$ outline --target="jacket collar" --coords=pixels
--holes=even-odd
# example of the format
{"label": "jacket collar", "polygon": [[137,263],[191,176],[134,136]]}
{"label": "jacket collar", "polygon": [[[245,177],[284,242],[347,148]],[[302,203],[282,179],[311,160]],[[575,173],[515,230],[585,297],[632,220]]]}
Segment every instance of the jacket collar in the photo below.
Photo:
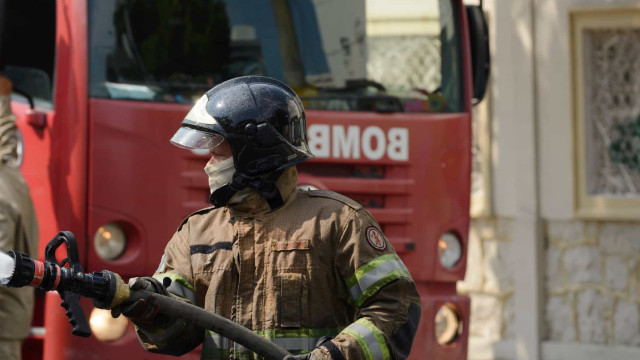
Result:
{"label": "jacket collar", "polygon": [[277,209],[271,209],[266,199],[253,190],[242,200],[238,203],[229,205],[227,206],[233,215],[240,215],[244,214],[249,215],[254,215],[265,214],[279,209],[288,205],[296,196],[297,176],[297,170],[295,165],[285,169],[278,179],[277,178],[276,183],[285,204]]}

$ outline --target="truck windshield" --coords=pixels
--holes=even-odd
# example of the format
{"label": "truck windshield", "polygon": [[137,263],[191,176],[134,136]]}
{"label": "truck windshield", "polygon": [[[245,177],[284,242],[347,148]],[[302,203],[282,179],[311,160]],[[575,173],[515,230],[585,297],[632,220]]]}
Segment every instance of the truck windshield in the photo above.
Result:
{"label": "truck windshield", "polygon": [[246,75],[262,75],[276,78],[289,84],[302,98],[307,109],[352,111],[403,112],[459,112],[463,109],[461,56],[457,9],[450,0],[401,1],[363,0],[352,1],[336,0],[245,0],[241,1],[205,0],[180,1],[170,0],[89,0],[90,50],[90,93],[91,97],[161,102],[192,103],[211,87],[229,78]]}

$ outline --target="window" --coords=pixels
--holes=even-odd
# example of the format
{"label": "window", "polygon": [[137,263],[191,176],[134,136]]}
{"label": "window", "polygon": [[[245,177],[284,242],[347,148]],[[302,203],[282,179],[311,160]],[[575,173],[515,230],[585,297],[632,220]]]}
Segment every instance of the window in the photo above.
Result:
{"label": "window", "polygon": [[[240,1],[196,0],[187,2],[163,0],[91,0],[89,4],[91,97],[183,103],[192,103],[211,87],[229,78],[245,75],[262,75],[277,78],[289,84],[302,98],[307,109],[356,111],[401,112],[462,112],[461,65],[457,17],[450,0],[407,1],[413,5],[396,14],[395,24],[380,26],[380,19],[364,5],[379,6],[384,2],[369,1],[253,0]],[[411,17],[410,26],[402,26],[407,17]]]}
{"label": "window", "polygon": [[612,7],[577,9],[571,12],[572,49],[574,92],[573,96],[576,152],[576,177],[575,182],[577,190],[576,212],[578,216],[593,218],[636,219],[640,217],[640,112],[640,76],[637,70],[640,65],[640,59],[637,55],[640,50],[640,10],[636,7]]}

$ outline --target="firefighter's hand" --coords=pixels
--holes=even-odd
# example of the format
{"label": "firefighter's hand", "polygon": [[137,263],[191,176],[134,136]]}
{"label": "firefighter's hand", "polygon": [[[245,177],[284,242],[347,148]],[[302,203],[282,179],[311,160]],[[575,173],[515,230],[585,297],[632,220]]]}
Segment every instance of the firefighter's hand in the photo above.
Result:
{"label": "firefighter's hand", "polygon": [[0,76],[0,96],[7,96],[11,95],[12,91],[12,82],[7,78],[1,75]]}
{"label": "firefighter's hand", "polygon": [[[137,325],[161,325],[167,323],[171,318],[158,313],[159,306],[152,296],[147,298],[138,300],[133,303],[125,304],[112,309],[112,317],[117,317],[121,314],[129,318]],[[163,284],[151,277],[140,277],[138,278],[131,278],[128,283],[131,290],[144,290],[166,296],[170,296]]]}

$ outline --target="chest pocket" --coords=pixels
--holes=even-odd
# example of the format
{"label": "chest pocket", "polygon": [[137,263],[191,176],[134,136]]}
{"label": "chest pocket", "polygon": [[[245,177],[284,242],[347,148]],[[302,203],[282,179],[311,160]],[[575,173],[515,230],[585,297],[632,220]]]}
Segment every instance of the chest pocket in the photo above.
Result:
{"label": "chest pocket", "polygon": [[277,299],[277,307],[276,312],[278,324],[282,327],[289,328],[296,328],[302,326],[305,312],[308,311],[308,288],[306,276],[300,273],[283,273],[275,276],[274,282]]}
{"label": "chest pocket", "polygon": [[271,248],[275,267],[274,272],[274,288],[276,296],[276,313],[278,325],[285,328],[293,328],[302,327],[304,315],[308,310],[308,280],[307,273],[310,266],[311,259],[310,255],[310,240],[302,239],[294,240],[276,240],[271,242]]}
{"label": "chest pocket", "polygon": [[273,256],[272,260],[275,267],[276,273],[287,272],[293,270],[301,271],[307,269],[311,266],[310,240],[304,239],[298,239],[296,240],[275,240],[271,242],[271,251]]}

